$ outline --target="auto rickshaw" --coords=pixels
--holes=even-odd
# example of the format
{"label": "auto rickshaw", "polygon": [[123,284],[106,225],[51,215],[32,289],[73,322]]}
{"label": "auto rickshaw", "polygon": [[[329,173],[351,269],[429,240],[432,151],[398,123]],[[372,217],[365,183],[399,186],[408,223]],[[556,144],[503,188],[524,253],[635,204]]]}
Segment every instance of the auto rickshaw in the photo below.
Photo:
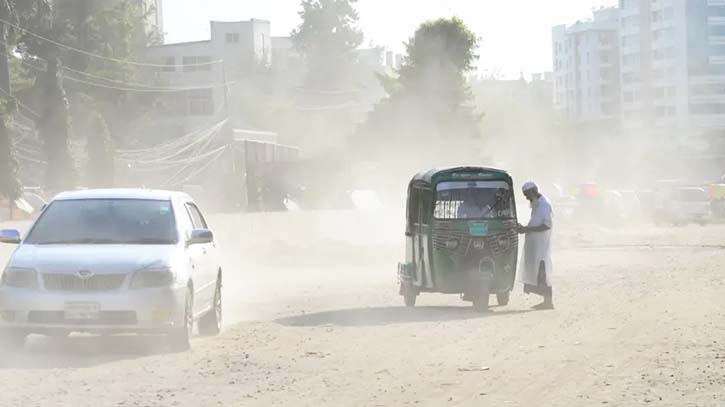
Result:
{"label": "auto rickshaw", "polygon": [[414,308],[418,294],[425,292],[453,294],[461,294],[463,300],[472,302],[475,309],[481,313],[488,309],[490,296],[495,294],[499,305],[507,305],[514,285],[518,255],[517,213],[512,179],[506,171],[481,167],[458,167],[445,169],[435,169],[418,173],[408,186],[406,240],[406,261],[398,266],[399,289],[406,306]]}

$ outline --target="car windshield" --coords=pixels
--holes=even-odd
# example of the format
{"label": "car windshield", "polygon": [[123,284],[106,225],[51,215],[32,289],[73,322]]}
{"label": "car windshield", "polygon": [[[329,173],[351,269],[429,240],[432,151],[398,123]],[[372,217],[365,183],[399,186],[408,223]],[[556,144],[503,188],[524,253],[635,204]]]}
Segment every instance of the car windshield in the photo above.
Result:
{"label": "car windshield", "polygon": [[434,216],[437,219],[509,219],[514,217],[514,203],[511,191],[507,183],[494,181],[494,182],[487,181],[485,182],[448,182],[439,184],[437,188]]}
{"label": "car windshield", "polygon": [[53,202],[46,210],[34,226],[26,240],[27,244],[43,245],[58,244],[174,244],[178,242],[171,201],[123,199],[90,199],[88,200],[70,200]]}

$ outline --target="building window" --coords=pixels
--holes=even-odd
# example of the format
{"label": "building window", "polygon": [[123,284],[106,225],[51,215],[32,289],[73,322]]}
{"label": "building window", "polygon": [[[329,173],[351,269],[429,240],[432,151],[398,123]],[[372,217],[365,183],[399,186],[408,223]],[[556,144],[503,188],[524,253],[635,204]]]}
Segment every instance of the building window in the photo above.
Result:
{"label": "building window", "polygon": [[692,85],[690,88],[690,92],[692,96],[704,96],[725,95],[725,86],[724,82],[719,84],[710,84]]}
{"label": "building window", "polygon": [[639,0],[620,0],[620,8],[625,9],[637,9],[639,6]]}
{"label": "building window", "polygon": [[165,65],[162,69],[163,72],[175,72],[176,70],[176,58],[172,56],[168,57],[166,57],[163,63],[163,65]]}
{"label": "building window", "polygon": [[622,28],[623,30],[627,30],[632,29],[638,27],[640,23],[639,18],[639,16],[630,16],[622,19]]}
{"label": "building window", "polygon": [[725,56],[721,55],[713,55],[708,57],[708,63],[711,65],[725,65]]}
{"label": "building window", "polygon": [[604,47],[608,47],[611,45],[610,41],[610,37],[605,33],[599,33],[599,40],[600,46]]}
{"label": "building window", "polygon": [[238,33],[226,33],[226,43],[231,43],[235,44],[240,42],[240,34]]}
{"label": "building window", "polygon": [[631,83],[638,82],[639,80],[639,75],[636,73],[626,73],[622,76],[624,84],[625,83]]}
{"label": "building window", "polygon": [[658,99],[672,98],[672,97],[676,96],[676,88],[674,87],[659,87],[655,89],[655,98]]}
{"label": "building window", "polygon": [[720,37],[725,36],[725,26],[719,25],[709,25],[708,28],[708,34],[711,36],[716,37]]}
{"label": "building window", "polygon": [[656,116],[659,117],[671,117],[676,115],[676,107],[672,106],[658,106],[656,109]]}
{"label": "building window", "polygon": [[672,20],[674,16],[674,12],[673,8],[666,8],[662,10],[653,11],[652,14],[652,22],[655,23],[665,21]]}
{"label": "building window", "polygon": [[627,54],[622,57],[622,64],[625,66],[632,66],[639,65],[640,63],[640,54]]}
{"label": "building window", "polygon": [[205,56],[184,56],[182,60],[183,70],[184,72],[211,71],[211,57]]}
{"label": "building window", "polygon": [[209,116],[214,114],[214,107],[213,90],[209,88],[210,89],[201,89],[191,90],[187,92],[188,115],[205,116]]}
{"label": "building window", "polygon": [[653,60],[657,61],[659,60],[672,59],[674,56],[675,52],[674,48],[666,48],[664,49],[658,49],[654,50],[653,55]]}
{"label": "building window", "polygon": [[712,115],[725,114],[725,104],[719,103],[714,103],[710,104],[690,104],[690,113],[698,115]]}
{"label": "building window", "polygon": [[657,42],[660,41],[665,41],[672,40],[674,37],[674,33],[672,29],[660,29],[662,30],[657,30],[653,31],[653,41]]}

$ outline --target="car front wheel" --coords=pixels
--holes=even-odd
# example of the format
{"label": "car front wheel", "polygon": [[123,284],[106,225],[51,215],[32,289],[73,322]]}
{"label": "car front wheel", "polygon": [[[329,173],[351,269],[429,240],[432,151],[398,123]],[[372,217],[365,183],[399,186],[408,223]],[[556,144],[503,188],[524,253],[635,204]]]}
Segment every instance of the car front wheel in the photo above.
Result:
{"label": "car front wheel", "polygon": [[193,316],[193,293],[189,288],[187,291],[184,308],[184,313],[183,326],[174,331],[170,332],[168,337],[170,346],[173,351],[180,352],[190,349],[190,340],[192,336],[194,323]]}
{"label": "car front wheel", "polygon": [[222,285],[220,280],[218,280],[216,286],[213,304],[213,308],[199,321],[199,333],[204,336],[214,336],[220,334],[222,323]]}

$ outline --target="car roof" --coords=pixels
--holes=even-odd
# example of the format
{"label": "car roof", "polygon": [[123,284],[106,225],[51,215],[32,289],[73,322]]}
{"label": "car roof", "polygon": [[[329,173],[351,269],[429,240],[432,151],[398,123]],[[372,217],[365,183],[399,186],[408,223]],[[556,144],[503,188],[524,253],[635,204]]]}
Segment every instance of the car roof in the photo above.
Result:
{"label": "car roof", "polygon": [[68,191],[59,194],[52,200],[56,201],[61,200],[75,200],[98,199],[128,199],[151,200],[167,201],[176,198],[191,199],[188,195],[182,192],[160,190],[140,189],[91,189],[87,190]]}

